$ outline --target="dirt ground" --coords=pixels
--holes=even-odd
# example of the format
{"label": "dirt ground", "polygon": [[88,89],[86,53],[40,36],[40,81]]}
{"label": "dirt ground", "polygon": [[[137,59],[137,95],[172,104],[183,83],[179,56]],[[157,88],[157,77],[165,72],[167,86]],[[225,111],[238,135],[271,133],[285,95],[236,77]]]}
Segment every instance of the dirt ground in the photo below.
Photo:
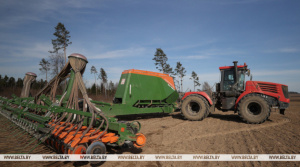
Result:
{"label": "dirt ground", "polygon": [[[300,154],[300,95],[291,95],[291,103],[284,116],[276,112],[272,112],[270,118],[264,124],[253,125],[242,122],[238,115],[231,112],[224,113],[219,111],[214,112],[208,117],[202,121],[190,121],[184,120],[179,113],[174,113],[170,115],[134,118],[141,122],[142,128],[141,132],[147,137],[147,145],[141,149],[126,149],[116,150],[110,149],[108,153],[129,154],[127,153],[148,154],[219,154]],[[213,166],[247,166],[300,166],[300,162],[106,162],[100,167],[119,167],[123,166],[127,167],[136,166],[156,167],[167,166]],[[0,133],[0,154],[9,153],[16,153],[28,143],[26,136],[19,139],[9,131],[5,130],[11,124],[1,116]],[[85,162],[0,162],[0,166],[65,166],[69,167],[74,166],[90,166],[90,164]],[[32,152],[35,154],[51,154],[56,153],[42,144]]]}

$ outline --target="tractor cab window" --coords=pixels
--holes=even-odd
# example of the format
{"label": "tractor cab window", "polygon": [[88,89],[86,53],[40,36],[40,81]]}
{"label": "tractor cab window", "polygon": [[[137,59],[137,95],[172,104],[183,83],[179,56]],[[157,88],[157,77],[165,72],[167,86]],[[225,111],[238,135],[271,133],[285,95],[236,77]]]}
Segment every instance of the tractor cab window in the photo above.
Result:
{"label": "tractor cab window", "polygon": [[230,91],[231,87],[234,83],[234,71],[232,70],[224,70],[223,86],[223,91]]}

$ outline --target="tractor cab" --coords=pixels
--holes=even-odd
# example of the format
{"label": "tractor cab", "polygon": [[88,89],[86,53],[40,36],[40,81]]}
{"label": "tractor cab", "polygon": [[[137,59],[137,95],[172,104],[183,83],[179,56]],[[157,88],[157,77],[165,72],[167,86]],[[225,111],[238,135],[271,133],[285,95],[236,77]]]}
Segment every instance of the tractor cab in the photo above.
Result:
{"label": "tractor cab", "polygon": [[245,62],[244,65],[237,65],[238,61],[234,61],[234,66],[227,66],[219,67],[221,74],[221,79],[220,83],[217,84],[217,89],[216,89],[218,93],[221,93],[228,97],[228,96],[233,97],[233,96],[237,96],[242,92],[245,90],[245,74],[250,75],[250,71],[251,70],[247,69],[247,66]]}
{"label": "tractor cab", "polygon": [[225,110],[232,110],[238,97],[245,91],[245,75],[250,75],[250,71],[247,67],[246,63],[243,64],[245,65],[237,65],[238,61],[234,61],[233,64],[235,65],[231,66],[227,66],[219,67],[221,74],[221,81],[216,86],[216,93],[219,94],[215,96],[217,101],[216,102],[216,107],[224,111]]}

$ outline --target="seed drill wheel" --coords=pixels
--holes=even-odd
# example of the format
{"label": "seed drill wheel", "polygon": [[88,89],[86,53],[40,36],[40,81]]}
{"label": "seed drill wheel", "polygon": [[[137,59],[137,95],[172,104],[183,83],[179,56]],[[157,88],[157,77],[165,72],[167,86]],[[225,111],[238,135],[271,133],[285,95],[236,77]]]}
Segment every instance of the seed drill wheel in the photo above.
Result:
{"label": "seed drill wheel", "polygon": [[90,154],[105,154],[106,152],[106,148],[105,144],[99,141],[95,141],[97,142],[93,142],[89,147],[88,145],[87,152],[85,153]]}
{"label": "seed drill wheel", "polygon": [[[89,145],[87,149],[86,154],[106,154],[106,148],[105,144],[99,141],[96,141],[94,142],[90,145]],[[99,164],[104,162],[98,161],[90,161],[91,164]]]}
{"label": "seed drill wheel", "polygon": [[242,119],[248,123],[255,124],[263,123],[270,115],[270,107],[267,102],[264,98],[258,95],[248,95],[242,99],[238,106],[238,111],[239,115]]}
{"label": "seed drill wheel", "polygon": [[193,121],[198,121],[203,119],[208,116],[209,112],[209,106],[207,102],[202,96],[198,95],[190,95],[183,100],[182,106],[181,108],[183,116],[187,119]]}

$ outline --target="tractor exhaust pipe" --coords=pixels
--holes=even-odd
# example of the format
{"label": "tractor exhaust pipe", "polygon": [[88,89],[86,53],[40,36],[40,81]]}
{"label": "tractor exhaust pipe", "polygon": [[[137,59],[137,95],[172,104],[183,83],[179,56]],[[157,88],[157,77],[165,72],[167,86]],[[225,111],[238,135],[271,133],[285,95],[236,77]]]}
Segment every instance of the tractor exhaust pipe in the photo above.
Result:
{"label": "tractor exhaust pipe", "polygon": [[238,61],[233,61],[234,67],[234,81],[235,81],[234,85],[237,85],[238,81],[238,77],[237,66]]}

